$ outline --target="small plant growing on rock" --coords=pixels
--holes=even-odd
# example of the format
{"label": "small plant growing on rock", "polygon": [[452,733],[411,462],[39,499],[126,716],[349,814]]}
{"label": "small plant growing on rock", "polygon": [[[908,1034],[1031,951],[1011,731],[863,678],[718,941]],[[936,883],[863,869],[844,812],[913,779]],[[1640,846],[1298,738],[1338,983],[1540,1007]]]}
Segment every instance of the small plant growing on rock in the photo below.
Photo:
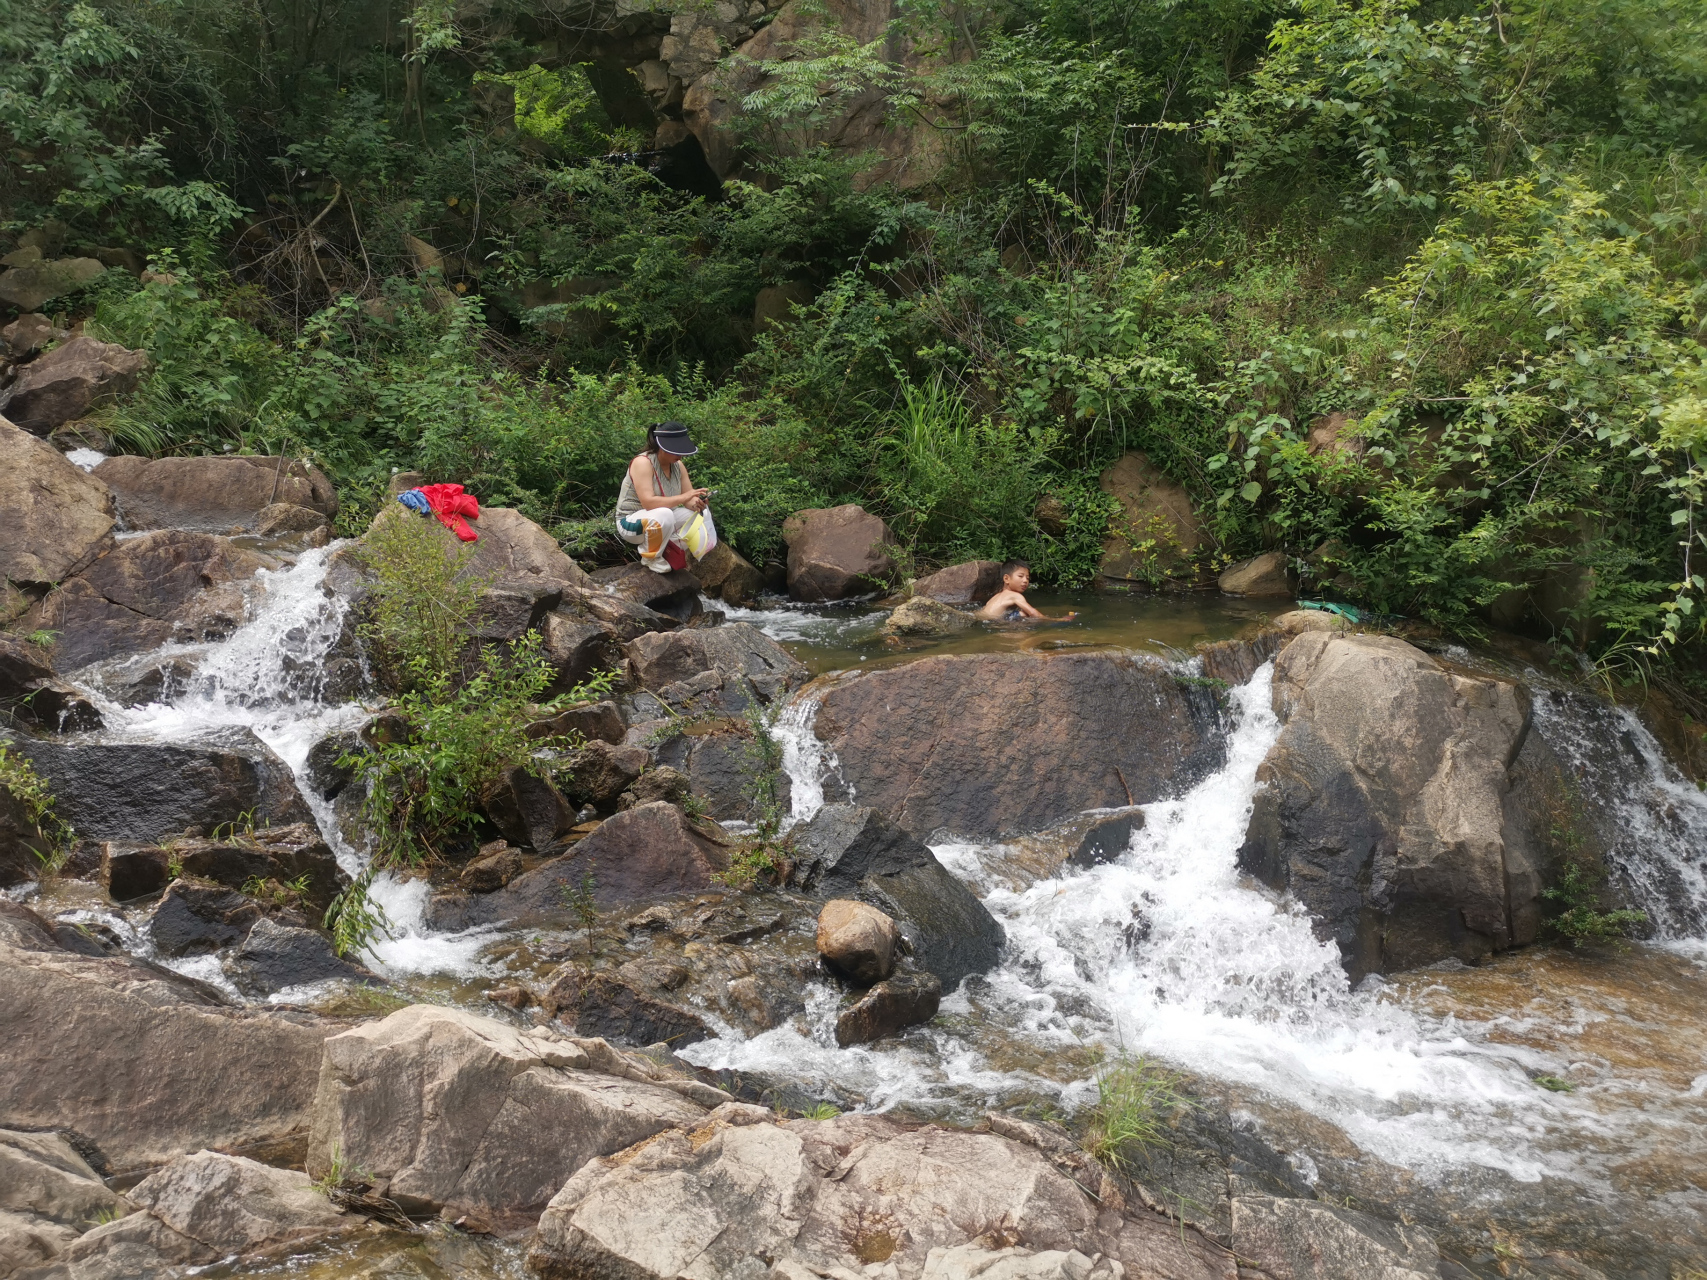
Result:
{"label": "small plant growing on rock", "polygon": [[292,906],[300,904],[308,893],[311,873],[304,873],[295,879],[282,882],[276,879],[253,876],[244,882],[240,890],[245,896],[280,906]]}
{"label": "small plant growing on rock", "polygon": [[560,895],[579,921],[584,932],[588,960],[593,959],[596,952],[594,934],[598,921],[598,911],[596,903],[596,879],[590,872],[583,875],[578,886],[572,887],[567,884],[560,886]]}
{"label": "small plant growing on rock", "polygon": [[0,746],[0,788],[8,792],[21,808],[26,821],[35,827],[46,847],[34,851],[46,870],[56,872],[63,867],[74,835],[72,827],[58,816],[53,795],[28,758],[20,752]]}
{"label": "small plant growing on rock", "polygon": [[751,735],[744,754],[749,773],[746,795],[752,806],[755,830],[732,857],[730,867],[712,878],[732,888],[746,889],[761,881],[775,883],[786,878],[789,848],[786,838],[782,836],[783,811],[776,792],[782,761],[782,747],[770,731],[770,724],[759,707],[749,706],[745,717]]}
{"label": "small plant growing on rock", "polygon": [[814,1121],[823,1121],[837,1118],[842,1114],[841,1110],[833,1104],[826,1102],[820,1102],[802,1110],[800,1114],[801,1118]]}
{"label": "small plant growing on rock", "polygon": [[1559,877],[1553,886],[1543,890],[1541,896],[1557,906],[1558,910],[1547,922],[1549,930],[1575,947],[1585,944],[1610,943],[1617,945],[1648,923],[1648,914],[1639,910],[1619,909],[1607,911],[1600,910],[1601,896],[1605,881],[1604,874],[1597,874],[1581,859],[1573,858],[1566,861]]}
{"label": "small plant growing on rock", "polygon": [[1105,1063],[1096,1076],[1099,1100],[1091,1115],[1084,1142],[1086,1151],[1104,1164],[1120,1170],[1130,1165],[1130,1150],[1164,1142],[1164,1122],[1169,1114],[1191,1103],[1180,1092],[1181,1077],[1143,1057],[1131,1057],[1123,1052],[1110,1062]]}
{"label": "small plant growing on rock", "polygon": [[370,889],[378,868],[372,864],[345,889],[333,898],[324,915],[322,925],[331,936],[335,953],[342,959],[364,950],[372,952],[374,939],[379,936],[392,937],[392,925],[382,906],[370,897]]}

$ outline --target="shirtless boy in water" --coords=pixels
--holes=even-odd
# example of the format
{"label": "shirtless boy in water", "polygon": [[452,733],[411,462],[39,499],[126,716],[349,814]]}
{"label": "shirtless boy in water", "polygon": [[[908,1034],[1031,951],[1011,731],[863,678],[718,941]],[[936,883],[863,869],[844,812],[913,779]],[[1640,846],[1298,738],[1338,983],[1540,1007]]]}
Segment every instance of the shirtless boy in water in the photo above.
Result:
{"label": "shirtless boy in water", "polygon": [[1048,621],[1067,621],[1076,618],[1076,612],[1071,611],[1060,617],[1050,617],[1041,613],[1026,601],[1024,593],[1030,585],[1030,566],[1024,561],[1010,560],[1002,566],[1003,589],[995,594],[978,612],[977,616],[990,621],[1017,621],[1025,619]]}

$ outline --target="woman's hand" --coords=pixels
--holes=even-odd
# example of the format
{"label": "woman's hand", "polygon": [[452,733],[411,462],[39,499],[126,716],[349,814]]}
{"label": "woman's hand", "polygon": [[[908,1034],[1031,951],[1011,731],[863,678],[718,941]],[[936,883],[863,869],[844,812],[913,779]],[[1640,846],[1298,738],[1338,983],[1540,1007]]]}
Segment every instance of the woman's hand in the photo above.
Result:
{"label": "woman's hand", "polygon": [[708,489],[700,488],[691,491],[682,504],[694,512],[702,512],[707,508]]}

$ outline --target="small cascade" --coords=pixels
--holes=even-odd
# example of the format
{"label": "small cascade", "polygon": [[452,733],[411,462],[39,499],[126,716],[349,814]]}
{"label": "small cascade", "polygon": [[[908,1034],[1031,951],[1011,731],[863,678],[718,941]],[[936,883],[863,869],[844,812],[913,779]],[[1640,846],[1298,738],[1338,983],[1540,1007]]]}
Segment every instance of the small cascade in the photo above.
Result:
{"label": "small cascade", "polygon": [[825,804],[824,779],[838,768],[835,756],[816,736],[814,726],[820,703],[810,696],[802,696],[785,705],[770,730],[782,749],[782,769],[790,782],[790,812],[785,821],[785,829],[810,820]]}
{"label": "small cascade", "polygon": [[1647,912],[1659,940],[1698,943],[1707,935],[1707,794],[1681,775],[1633,711],[1588,696],[1537,689],[1532,712],[1537,730],[1576,776],[1581,793],[1576,798],[1596,820],[1612,876],[1634,907]]}

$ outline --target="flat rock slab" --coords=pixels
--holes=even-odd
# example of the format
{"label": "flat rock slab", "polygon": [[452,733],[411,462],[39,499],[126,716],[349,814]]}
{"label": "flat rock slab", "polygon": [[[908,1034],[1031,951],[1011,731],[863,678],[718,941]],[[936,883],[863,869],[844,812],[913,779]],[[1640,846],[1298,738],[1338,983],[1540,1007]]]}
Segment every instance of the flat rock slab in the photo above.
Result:
{"label": "flat rock slab", "polygon": [[343,1025],[300,1013],[251,1011],[232,1007],[214,989],[131,957],[94,958],[70,953],[56,943],[44,922],[24,908],[0,902],[0,1008],[5,1010],[6,1034],[0,1037],[0,1126],[75,1134],[115,1172],[149,1168],[204,1147],[231,1150],[288,1145],[305,1134],[324,1039]]}
{"label": "flat rock slab", "polygon": [[575,1042],[542,1030],[522,1032],[511,1025],[445,1007],[413,1006],[326,1041],[307,1160],[309,1175],[322,1177],[338,1162],[364,1171],[379,1191],[410,1210],[471,1212],[483,1216],[536,1216],[569,1176],[594,1157],[616,1152],[668,1128],[698,1122],[705,1110],[668,1088],[587,1069],[593,1061]]}
{"label": "flat rock slab", "polygon": [[182,745],[61,742],[9,736],[5,742],[27,756],[55,794],[59,813],[85,838],[122,841],[155,841],[197,826],[208,829],[249,816],[256,826],[311,823],[314,817],[297,790],[290,769],[248,729],[228,729]]}
{"label": "flat rock slab", "polygon": [[1188,681],[1160,663],[1109,654],[946,655],[836,680],[826,686],[815,722],[816,735],[836,754],[841,775],[859,798],[920,838],[941,831],[969,837],[991,837],[1037,831],[1085,810],[1143,804],[1180,794],[1224,762],[1224,733],[1216,691]]}
{"label": "flat rock slab", "polygon": [[1121,1262],[1128,1276],[1165,1276],[1173,1280],[1236,1280],[1233,1256],[1193,1230],[1143,1210],[1120,1212],[1120,1192],[1091,1166],[1080,1174],[1101,1198],[1096,1201],[1042,1150],[994,1134],[907,1127],[875,1115],[779,1123],[763,1108],[729,1103],[696,1127],[673,1130],[630,1152],[589,1162],[555,1195],[540,1222],[528,1263],[544,1280],[616,1275],[628,1280],[713,1280],[735,1276],[867,1275],[869,1266],[884,1265],[883,1275],[920,1276],[933,1252],[965,1248],[998,1224],[1003,1235],[1026,1250],[1103,1254]]}
{"label": "flat rock slab", "polygon": [[[258,530],[266,508],[287,506],[318,514],[320,524],[336,516],[339,508],[333,484],[316,466],[293,458],[260,456],[147,458],[123,454],[103,460],[93,473],[112,490],[126,527],[132,530],[179,529],[224,533]],[[282,514],[273,512],[269,521],[276,529]]]}

